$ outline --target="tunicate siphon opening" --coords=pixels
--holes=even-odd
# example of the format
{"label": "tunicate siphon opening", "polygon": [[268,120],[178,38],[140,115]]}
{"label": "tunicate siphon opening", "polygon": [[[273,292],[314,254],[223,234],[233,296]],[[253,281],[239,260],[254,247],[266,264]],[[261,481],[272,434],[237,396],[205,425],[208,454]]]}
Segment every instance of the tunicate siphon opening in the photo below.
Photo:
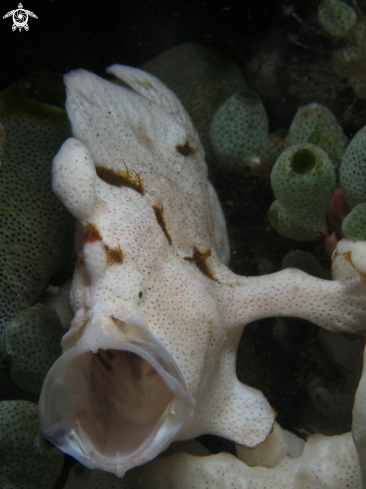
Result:
{"label": "tunicate siphon opening", "polygon": [[309,148],[303,148],[296,151],[292,156],[290,165],[292,170],[296,173],[301,175],[306,173],[312,170],[316,163],[316,158],[314,154]]}
{"label": "tunicate siphon opening", "polygon": [[321,131],[315,130],[310,134],[310,135],[307,142],[310,143],[314,144],[318,144],[321,138]]}

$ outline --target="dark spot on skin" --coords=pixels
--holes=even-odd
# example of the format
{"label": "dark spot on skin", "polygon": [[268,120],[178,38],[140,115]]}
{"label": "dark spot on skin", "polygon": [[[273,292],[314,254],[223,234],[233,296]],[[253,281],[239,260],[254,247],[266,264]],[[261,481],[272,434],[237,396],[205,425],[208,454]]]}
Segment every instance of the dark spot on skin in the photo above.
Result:
{"label": "dark spot on skin", "polygon": [[119,170],[109,169],[104,167],[96,166],[96,172],[99,178],[108,184],[118,187],[127,187],[132,189],[136,191],[142,195],[144,194],[144,188],[143,183],[139,175],[135,171],[127,169],[127,166],[125,170]]}
{"label": "dark spot on skin", "polygon": [[177,145],[176,148],[177,151],[184,156],[187,157],[195,153],[196,151],[196,149],[192,148],[187,141],[184,145]]}
{"label": "dark spot on skin", "polygon": [[105,245],[104,246],[107,258],[107,262],[109,265],[115,263],[120,264],[123,262],[124,256],[123,252],[118,244],[117,248],[112,249]]}
{"label": "dark spot on skin", "polygon": [[213,274],[207,262],[207,260],[211,255],[211,250],[209,249],[203,252],[200,252],[194,245],[193,252],[193,257],[189,257],[183,258],[188,261],[189,261],[195,265],[204,275],[211,279],[216,281],[216,279]]}
{"label": "dark spot on skin", "polygon": [[76,269],[79,269],[84,266],[84,260],[82,255],[80,254],[77,258],[77,260],[75,266]]}
{"label": "dark spot on skin", "polygon": [[98,228],[94,223],[91,223],[87,221],[85,225],[84,224],[83,233],[84,241],[87,242],[93,242],[98,240],[102,240],[102,237]]}
{"label": "dark spot on skin", "polygon": [[156,219],[170,245],[172,244],[172,240],[170,235],[167,230],[166,225],[166,223],[164,217],[164,212],[163,205],[159,202],[157,202],[153,207]]}

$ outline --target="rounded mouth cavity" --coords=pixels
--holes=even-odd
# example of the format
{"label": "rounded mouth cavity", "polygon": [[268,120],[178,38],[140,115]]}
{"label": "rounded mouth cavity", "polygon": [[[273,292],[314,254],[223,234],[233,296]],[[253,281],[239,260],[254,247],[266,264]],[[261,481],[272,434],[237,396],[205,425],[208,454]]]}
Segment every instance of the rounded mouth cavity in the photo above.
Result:
{"label": "rounded mouth cavity", "polygon": [[[48,373],[43,387],[39,404],[40,425],[43,436],[90,468],[99,468],[121,475],[133,465],[137,465],[140,457],[145,461],[154,457],[168,444],[189,419],[194,402],[189,393],[184,380],[177,365],[166,349],[156,341],[147,343],[138,341],[127,342],[114,348],[99,348],[95,352],[88,350],[81,351],[75,346],[59,358]],[[128,464],[133,457],[134,463]]]}
{"label": "rounded mouth cavity", "polygon": [[160,424],[159,421],[167,410],[174,396],[158,373],[145,359],[130,351],[110,350],[99,350],[96,354],[90,352],[86,354],[85,363],[86,370],[89,374],[87,393],[87,398],[80,403],[75,413],[75,430],[82,432],[88,437],[94,449],[105,457],[112,457],[118,452],[121,457],[136,451]]}

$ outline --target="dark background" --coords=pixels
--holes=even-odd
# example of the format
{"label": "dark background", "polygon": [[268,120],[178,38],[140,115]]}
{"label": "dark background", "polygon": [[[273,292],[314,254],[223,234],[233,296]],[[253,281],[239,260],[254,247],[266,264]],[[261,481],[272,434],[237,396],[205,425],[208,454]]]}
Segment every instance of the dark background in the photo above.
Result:
{"label": "dark background", "polygon": [[[248,57],[274,26],[280,32],[282,27],[289,28],[289,22],[296,22],[283,15],[280,1],[256,0],[228,1],[172,1],[168,3],[155,0],[123,0],[119,2],[102,1],[97,3],[53,0],[23,0],[23,8],[35,13],[39,19],[28,18],[29,31],[12,31],[12,18],[1,18],[9,11],[17,8],[19,0],[5,0],[0,3],[0,23],[1,59],[0,90],[27,73],[45,71],[64,73],[72,69],[82,67],[103,75],[105,67],[116,62],[137,66],[169,48],[183,42],[198,41],[215,47],[227,53],[243,68]],[[314,9],[314,2],[303,1],[297,5],[297,11],[304,12]]]}

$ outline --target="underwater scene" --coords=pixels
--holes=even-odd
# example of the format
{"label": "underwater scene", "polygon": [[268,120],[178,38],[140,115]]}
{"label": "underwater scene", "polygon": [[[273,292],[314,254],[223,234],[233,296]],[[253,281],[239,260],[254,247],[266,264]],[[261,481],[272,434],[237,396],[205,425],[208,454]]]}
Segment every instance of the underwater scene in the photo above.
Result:
{"label": "underwater scene", "polygon": [[313,0],[236,2],[126,0],[112,5],[30,0],[23,4],[7,0],[1,4],[0,35],[4,53],[0,81],[0,489],[366,489],[366,371],[364,365],[366,313],[366,3],[362,0]]}

